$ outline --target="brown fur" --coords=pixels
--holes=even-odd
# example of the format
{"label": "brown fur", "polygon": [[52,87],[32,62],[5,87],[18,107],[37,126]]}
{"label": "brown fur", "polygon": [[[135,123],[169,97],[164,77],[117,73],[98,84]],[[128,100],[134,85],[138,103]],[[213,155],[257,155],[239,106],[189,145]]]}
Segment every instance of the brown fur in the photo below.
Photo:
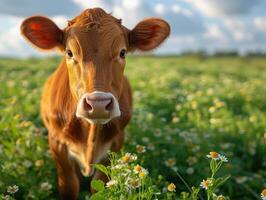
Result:
{"label": "brown fur", "polygon": [[[106,149],[110,149],[117,152],[121,149],[124,141],[124,129],[128,123],[131,117],[132,107],[132,100],[131,89],[128,80],[123,74],[125,64],[125,60],[118,55],[123,48],[129,51],[137,49],[144,51],[154,49],[169,35],[170,29],[169,25],[163,20],[154,18],[147,19],[141,22],[131,31],[124,27],[119,20],[99,8],[86,10],[74,19],[69,21],[67,26],[64,30],[60,30],[52,21],[44,17],[36,16],[26,19],[21,26],[21,31],[28,41],[37,47],[43,49],[51,49],[55,47],[65,50],[70,49],[73,53],[74,59],[64,58],[58,68],[49,78],[44,87],[41,104],[41,115],[45,125],[49,133],[49,145],[56,162],[58,178],[58,186],[62,199],[77,199],[79,190],[79,180],[81,176],[79,166],[79,162],[84,160],[87,165],[97,162],[107,163],[106,159],[103,154]],[[103,125],[95,124],[90,124],[82,119],[77,118],[75,114],[78,101],[82,94],[96,91],[111,92],[119,102],[119,107],[121,112],[121,116],[113,119],[108,123]],[[107,178],[97,171],[93,178],[100,178],[105,179]],[[70,150],[77,154],[77,159],[73,160],[70,156]]]}

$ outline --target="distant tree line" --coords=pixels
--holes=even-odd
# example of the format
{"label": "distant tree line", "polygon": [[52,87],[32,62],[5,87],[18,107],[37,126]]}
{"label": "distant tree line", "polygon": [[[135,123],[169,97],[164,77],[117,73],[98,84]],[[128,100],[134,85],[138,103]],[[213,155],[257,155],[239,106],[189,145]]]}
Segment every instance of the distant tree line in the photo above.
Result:
{"label": "distant tree line", "polygon": [[210,53],[204,50],[190,51],[185,51],[181,53],[180,52],[180,56],[188,56],[205,57],[240,57],[238,56],[245,57],[266,57],[266,51],[248,51],[243,54],[239,53],[239,51],[235,50],[230,50],[224,49],[226,50],[218,50],[213,53]]}

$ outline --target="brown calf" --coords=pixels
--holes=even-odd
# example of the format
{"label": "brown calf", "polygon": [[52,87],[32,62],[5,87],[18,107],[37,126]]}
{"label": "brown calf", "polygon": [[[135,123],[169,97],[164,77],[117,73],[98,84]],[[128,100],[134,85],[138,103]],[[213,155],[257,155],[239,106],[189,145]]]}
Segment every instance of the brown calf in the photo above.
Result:
{"label": "brown calf", "polygon": [[49,50],[56,47],[65,52],[65,56],[57,69],[49,78],[44,87],[41,103],[41,115],[44,123],[49,133],[49,144],[57,167],[59,191],[62,199],[77,199],[79,191],[79,180],[82,175],[104,179],[103,175],[98,172],[93,173],[92,163],[106,163],[106,150],[118,152],[122,146],[124,139],[124,129],[131,117],[132,105],[131,89],[127,79],[124,75],[125,59],[126,53],[135,50],[147,51],[155,48],[165,40],[169,34],[170,30],[168,23],[160,19],[152,18],[141,21],[132,31],[121,25],[121,21],[115,18],[100,8],[86,10],[69,22],[67,27],[62,30],[57,27],[54,22],[45,17],[35,16],[25,19],[21,26],[21,33],[29,42],[40,49]]}

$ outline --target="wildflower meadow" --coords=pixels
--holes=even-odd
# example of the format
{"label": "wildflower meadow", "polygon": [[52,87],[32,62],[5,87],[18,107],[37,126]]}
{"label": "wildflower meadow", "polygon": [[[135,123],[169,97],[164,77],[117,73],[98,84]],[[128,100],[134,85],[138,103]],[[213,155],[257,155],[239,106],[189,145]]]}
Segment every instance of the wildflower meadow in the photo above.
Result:
{"label": "wildflower meadow", "polygon": [[[89,177],[82,180],[79,199],[107,200],[152,200],[156,199],[171,200],[239,200],[266,200],[266,69],[266,58],[250,57],[198,57],[194,56],[174,57],[144,57],[132,56],[127,59],[126,73],[133,88],[134,110],[133,117],[126,131],[126,140],[123,150],[117,154],[109,152],[110,165],[106,167],[97,163],[93,166],[105,174],[109,180],[106,184],[99,180],[91,181]],[[47,131],[42,124],[39,113],[40,96],[44,82],[61,60],[57,57],[44,58],[14,59],[0,58],[0,110],[0,199],[58,199],[55,166],[47,142]],[[95,190],[94,194],[89,194],[89,188]]]}

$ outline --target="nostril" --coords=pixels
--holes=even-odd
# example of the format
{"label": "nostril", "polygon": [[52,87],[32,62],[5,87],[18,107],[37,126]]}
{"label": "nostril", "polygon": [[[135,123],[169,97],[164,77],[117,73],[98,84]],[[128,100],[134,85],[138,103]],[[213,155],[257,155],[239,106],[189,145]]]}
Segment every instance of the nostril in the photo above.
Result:
{"label": "nostril", "polygon": [[91,111],[93,109],[91,105],[91,103],[89,99],[85,98],[84,103],[84,110],[89,111]]}
{"label": "nostril", "polygon": [[106,105],[105,109],[109,111],[110,112],[113,108],[113,99],[108,100],[111,101]]}

